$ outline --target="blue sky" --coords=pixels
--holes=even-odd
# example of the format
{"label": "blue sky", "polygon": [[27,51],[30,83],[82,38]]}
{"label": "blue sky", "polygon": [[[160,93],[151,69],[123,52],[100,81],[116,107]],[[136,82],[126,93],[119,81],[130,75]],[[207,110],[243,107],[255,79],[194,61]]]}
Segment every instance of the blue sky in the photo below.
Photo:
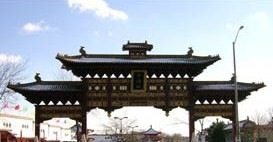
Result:
{"label": "blue sky", "polygon": [[[194,55],[206,56],[219,54],[222,59],[209,67],[199,76],[194,80],[229,80],[233,72],[232,51],[232,43],[238,29],[242,24],[246,27],[240,32],[236,45],[238,80],[245,82],[264,82],[268,86],[258,92],[254,92],[250,97],[239,105],[240,119],[244,119],[248,114],[251,118],[259,110],[265,111],[268,108],[273,107],[271,100],[273,99],[272,88],[272,62],[273,13],[272,8],[273,2],[270,0],[220,0],[172,0],[168,1],[162,0],[133,0],[129,2],[122,0],[64,0],[54,1],[50,0],[44,1],[30,0],[20,1],[0,0],[0,15],[1,19],[0,26],[0,62],[12,56],[27,61],[26,79],[22,82],[31,82],[36,72],[40,72],[43,80],[56,80],[56,74],[60,69],[61,65],[55,58],[57,53],[73,55],[78,54],[78,50],[81,45],[85,46],[87,53],[105,54],[122,53],[121,46],[129,40],[133,42],[143,42],[146,40],[155,46],[150,54],[186,54],[188,47],[193,47],[194,51]],[[184,135],[188,135],[186,125],[169,126],[169,124],[174,123],[177,118],[187,122],[187,113],[181,109],[174,110],[170,117],[166,118],[161,110],[146,108],[133,108],[115,111],[113,115],[130,115],[143,123],[139,122],[143,129],[148,128],[150,124],[144,122],[153,123],[157,129],[171,133],[176,132]],[[142,117],[158,117],[158,122],[144,119],[131,113],[136,112],[146,111],[147,115]],[[103,113],[100,113],[103,117],[107,115]],[[183,132],[176,129],[183,128]]]}

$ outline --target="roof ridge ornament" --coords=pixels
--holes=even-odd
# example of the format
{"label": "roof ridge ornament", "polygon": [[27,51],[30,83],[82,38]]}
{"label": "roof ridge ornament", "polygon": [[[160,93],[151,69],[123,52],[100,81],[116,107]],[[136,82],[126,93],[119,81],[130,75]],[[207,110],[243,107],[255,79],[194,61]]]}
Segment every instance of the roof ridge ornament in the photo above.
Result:
{"label": "roof ridge ornament", "polygon": [[193,51],[192,47],[188,47],[189,51],[188,49],[187,56],[191,58],[193,54],[194,51]]}
{"label": "roof ridge ornament", "polygon": [[85,47],[84,46],[80,46],[79,52],[81,53],[81,56],[86,57],[86,55],[87,55],[85,50],[84,49]]}
{"label": "roof ridge ornament", "polygon": [[125,50],[129,51],[129,56],[135,58],[141,58],[146,57],[147,53],[147,51],[151,51],[153,49],[153,45],[152,44],[148,44],[147,40],[144,41],[146,42],[130,42],[128,39],[127,44],[124,44],[122,48],[123,51],[127,51]]}
{"label": "roof ridge ornament", "polygon": [[232,73],[232,78],[231,76],[230,82],[234,82],[235,80],[235,75],[236,74]]}
{"label": "roof ridge ornament", "polygon": [[33,78],[37,81],[35,82],[41,82],[42,81],[40,75],[39,77],[40,73],[36,73],[35,77]]}

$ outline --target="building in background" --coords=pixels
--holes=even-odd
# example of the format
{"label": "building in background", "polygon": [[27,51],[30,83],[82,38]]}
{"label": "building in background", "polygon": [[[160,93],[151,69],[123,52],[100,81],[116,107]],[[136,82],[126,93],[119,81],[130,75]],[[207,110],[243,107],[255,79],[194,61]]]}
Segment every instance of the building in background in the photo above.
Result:
{"label": "building in background", "polygon": [[17,138],[22,138],[20,137],[29,138],[34,138],[34,119],[30,117],[20,116],[12,114],[0,113],[0,129],[4,131],[8,131],[12,134]]}
{"label": "building in background", "polygon": [[[35,138],[34,132],[35,122],[33,117],[21,116],[13,114],[1,113],[0,114],[0,126],[1,136],[3,135],[4,137],[9,136],[11,139],[13,136],[17,139],[32,140]],[[73,141],[73,136],[75,135],[72,131],[71,127],[73,123],[73,121],[67,118],[54,118],[52,119],[41,123],[40,128],[41,133],[40,134],[40,138],[47,141]]]}
{"label": "building in background", "polygon": [[[248,117],[246,120],[243,120],[239,122],[240,131],[241,141],[244,142],[253,142],[255,139],[255,134],[256,126],[255,122],[251,121]],[[232,126],[233,124],[231,123],[229,124],[227,124],[225,128],[224,128],[226,140],[226,142],[232,142],[232,137],[233,133],[232,130]]]}
{"label": "building in background", "polygon": [[157,131],[152,128],[152,124],[149,129],[143,133],[144,137],[143,138],[143,142],[159,142],[161,139],[160,134],[162,133],[158,131]]}
{"label": "building in background", "polygon": [[[63,124],[57,125],[59,124],[53,124],[51,119],[51,121],[46,121],[48,122],[41,123],[40,134],[40,138],[49,141],[73,141],[73,136],[75,135],[72,131],[70,126],[68,125]],[[52,121],[56,121],[56,120],[52,119],[54,120]],[[34,130],[33,133],[34,135]]]}
{"label": "building in background", "polygon": [[272,119],[269,123],[261,125],[260,124],[256,124],[255,137],[257,142],[272,142],[273,140],[273,121]]}
{"label": "building in background", "polygon": [[[240,126],[240,130],[241,142],[272,142],[273,140],[273,125],[272,121],[266,124],[261,124],[263,125],[254,122],[254,121],[249,120],[249,118],[248,118],[245,120],[240,121],[239,126]],[[227,124],[225,128],[224,128],[226,140],[226,142],[232,142],[232,124]]]}
{"label": "building in background", "polygon": [[4,130],[0,129],[0,141],[3,142],[1,141],[6,142],[12,142],[17,141],[16,136],[15,138],[14,134],[10,133],[10,130]]}

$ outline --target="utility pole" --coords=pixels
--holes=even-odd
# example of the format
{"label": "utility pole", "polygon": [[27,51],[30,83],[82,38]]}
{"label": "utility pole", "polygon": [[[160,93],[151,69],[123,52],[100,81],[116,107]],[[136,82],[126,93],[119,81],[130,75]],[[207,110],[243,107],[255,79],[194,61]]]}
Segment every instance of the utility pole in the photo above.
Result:
{"label": "utility pole", "polygon": [[234,88],[235,94],[235,103],[234,101],[235,107],[235,136],[236,142],[240,142],[240,130],[238,116],[238,93],[237,80],[236,65],[235,46],[239,32],[240,32],[240,30],[244,28],[244,26],[240,26],[240,27],[237,32],[235,39],[232,43],[233,47],[233,57],[234,73],[234,82],[235,90]]}

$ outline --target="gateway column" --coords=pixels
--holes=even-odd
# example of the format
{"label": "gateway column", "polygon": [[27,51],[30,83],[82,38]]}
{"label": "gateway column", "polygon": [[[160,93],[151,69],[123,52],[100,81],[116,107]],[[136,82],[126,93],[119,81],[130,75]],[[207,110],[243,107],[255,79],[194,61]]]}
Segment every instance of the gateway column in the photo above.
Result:
{"label": "gateway column", "polygon": [[87,134],[87,108],[88,96],[87,98],[88,94],[88,86],[86,80],[87,79],[83,79],[82,83],[84,84],[81,84],[85,87],[83,93],[83,95],[81,95],[81,101],[80,103],[82,111],[81,114],[82,130],[82,134],[88,135]]}
{"label": "gateway column", "polygon": [[40,112],[39,105],[35,105],[35,136],[37,136],[40,140]]}

